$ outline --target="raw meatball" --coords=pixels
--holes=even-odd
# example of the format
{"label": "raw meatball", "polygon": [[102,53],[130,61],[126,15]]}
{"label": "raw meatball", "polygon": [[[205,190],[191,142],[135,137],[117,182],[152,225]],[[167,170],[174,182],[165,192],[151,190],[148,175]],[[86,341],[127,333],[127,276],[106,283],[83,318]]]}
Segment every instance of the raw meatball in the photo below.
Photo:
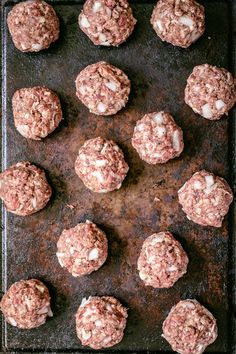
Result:
{"label": "raw meatball", "polygon": [[44,208],[50,199],[52,193],[51,188],[48,183],[44,172],[29,162],[18,162],[17,164],[13,165],[0,174],[0,197],[3,201],[7,210],[17,215],[23,216],[30,215]]}
{"label": "raw meatball", "polygon": [[181,354],[199,354],[203,353],[207,346],[214,342],[217,337],[217,326],[216,321],[212,314],[203,306],[195,300],[181,300],[177,305],[173,306],[168,316],[163,324],[163,336],[170,344],[173,350]]}
{"label": "raw meatball", "polygon": [[175,122],[172,116],[168,113],[162,111],[158,113],[157,112],[153,113],[146,114],[143,118],[136,123],[132,140],[132,144],[138,153],[141,159],[145,161],[150,164],[166,163],[167,161],[176,157],[180,155],[183,150],[184,146],[183,137],[183,133],[181,129]]}
{"label": "raw meatball", "polygon": [[80,148],[78,156],[75,163],[75,170],[77,174],[81,179],[87,188],[88,188],[94,192],[101,193],[106,193],[120,188],[129,168],[124,159],[124,156],[122,151],[113,141],[104,139],[98,137],[98,138],[87,140],[81,148]]}
{"label": "raw meatball", "polygon": [[192,72],[187,81],[187,85],[185,89],[185,101],[193,110],[193,111],[210,120],[219,120],[224,114],[228,114],[228,112],[234,105],[236,101],[236,82],[231,74],[225,69],[206,64],[195,67]]}
{"label": "raw meatball", "polygon": [[114,115],[124,107],[128,101],[130,90],[130,81],[123,71],[103,61],[96,63],[88,66],[80,72],[76,79],[76,95],[91,112],[97,115]]}
{"label": "raw meatball", "polygon": [[17,91],[15,93],[12,100],[13,112],[14,120],[16,128],[20,133],[23,136],[27,138],[36,140],[40,140],[45,137],[56,129],[62,119],[62,112],[60,102],[58,96],[52,91],[46,88],[42,87],[35,87],[31,88],[24,88]]}
{"label": "raw meatball", "polygon": [[126,326],[127,317],[128,317],[126,308],[115,298],[108,296],[99,297],[95,296],[88,299],[89,300],[83,299],[76,315],[76,329],[78,337],[84,346],[89,346],[94,349],[98,349],[111,347],[119,343],[122,339],[124,334],[124,330]]}
{"label": "raw meatball", "polygon": [[153,11],[151,19],[151,23],[155,31],[162,41],[165,41],[179,47],[186,48],[188,47],[198,39],[201,37],[205,30],[205,14],[204,7],[198,3],[192,0],[159,0],[157,4]]}
{"label": "raw meatball", "polygon": [[221,227],[224,216],[228,213],[229,206],[233,200],[233,194],[231,188],[225,180],[207,171],[204,170],[196,172],[182,187],[178,192],[179,201],[182,206],[183,211],[187,214],[187,218],[200,225],[207,226]]}
{"label": "raw meatball", "polygon": [[46,322],[46,318],[53,316],[50,306],[50,296],[47,288],[41,281],[34,279],[29,280],[22,280],[13,284],[2,298],[0,305],[1,310],[4,316],[6,321],[13,326],[23,329],[30,329],[38,327]]}
{"label": "raw meatball", "polygon": [[150,236],[144,241],[138,261],[138,265],[139,275],[146,285],[156,288],[169,288],[173,286],[176,281],[186,273],[188,262],[188,257],[180,244],[173,236],[170,232],[159,232],[161,233],[156,233]]}
{"label": "raw meatball", "polygon": [[79,25],[81,29],[90,39],[95,45],[112,46],[117,46],[126,41],[131,34],[137,21],[133,16],[132,9],[131,9],[127,0],[87,0],[84,5],[80,15],[79,16]]}
{"label": "raw meatball", "polygon": [[59,20],[52,6],[41,0],[31,0],[17,3],[9,13],[7,20],[9,30],[16,48],[23,52],[37,52],[41,50],[46,49],[59,38]]}
{"label": "raw meatball", "polygon": [[98,269],[103,265],[106,260],[108,251],[108,247],[106,235],[93,223],[87,220],[85,223],[81,223],[71,229],[63,231],[57,243],[57,255],[60,265],[65,268],[75,277],[83,276],[89,274]]}

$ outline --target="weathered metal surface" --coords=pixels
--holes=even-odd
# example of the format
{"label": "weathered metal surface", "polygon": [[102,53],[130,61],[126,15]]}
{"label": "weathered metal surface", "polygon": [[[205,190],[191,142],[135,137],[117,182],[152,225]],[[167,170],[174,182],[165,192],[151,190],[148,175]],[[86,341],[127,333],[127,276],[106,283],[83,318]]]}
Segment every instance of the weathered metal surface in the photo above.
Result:
{"label": "weathered metal surface", "polygon": [[[131,38],[119,48],[96,48],[79,29],[76,19],[82,7],[79,3],[54,1],[54,5],[61,22],[61,39],[47,51],[36,54],[23,54],[15,49],[6,30],[4,40],[4,85],[3,118],[4,168],[19,160],[28,160],[46,169],[54,192],[53,198],[46,208],[34,215],[25,218],[3,214],[4,231],[3,240],[5,254],[3,262],[3,290],[19,279],[37,277],[48,285],[52,296],[54,317],[38,329],[27,331],[18,330],[10,326],[4,327],[3,346],[8,351],[63,351],[70,350],[79,352],[81,348],[75,332],[75,313],[83,297],[91,295],[114,295],[129,308],[128,324],[124,339],[115,349],[125,353],[138,351],[163,352],[171,349],[161,335],[161,326],[171,307],[181,299],[195,298],[208,307],[218,320],[219,338],[208,350],[216,352],[226,352],[228,345],[228,293],[227,288],[229,227],[227,217],[221,229],[199,226],[187,220],[177,201],[177,190],[197,169],[205,168],[229,180],[228,145],[228,126],[231,118],[212,122],[195,115],[183,100],[186,80],[195,65],[207,63],[229,67],[230,52],[229,33],[230,29],[229,12],[229,3],[222,1],[205,1],[207,18],[205,35],[193,46],[185,50],[163,43],[157,38],[149,23],[154,2],[133,3],[133,7],[138,23]],[[105,60],[123,69],[132,81],[132,93],[127,107],[111,119],[93,116],[76,98],[74,81],[79,71],[87,65],[100,60]],[[85,140],[99,135],[116,141],[124,151],[130,171],[120,191],[102,195],[94,194],[85,188],[74,172],[74,163],[78,149]],[[168,229],[180,240],[190,259],[188,273],[169,290],[157,290],[144,286],[137,274],[136,263],[143,240],[153,232]],[[41,142],[26,140],[14,129],[11,107],[11,97],[17,88],[44,85],[56,91],[61,98],[65,119],[58,129],[49,137]],[[69,228],[89,218],[99,225],[107,234],[109,242],[109,257],[104,266],[98,271],[87,277],[76,279],[60,267],[56,257],[56,243],[63,228]],[[163,109],[170,111],[184,131],[185,149],[181,157],[164,165],[151,166],[141,161],[131,146],[130,139],[135,122],[146,112]],[[5,5],[4,14],[8,12],[11,6]],[[75,209],[70,209],[67,204],[73,205]]]}

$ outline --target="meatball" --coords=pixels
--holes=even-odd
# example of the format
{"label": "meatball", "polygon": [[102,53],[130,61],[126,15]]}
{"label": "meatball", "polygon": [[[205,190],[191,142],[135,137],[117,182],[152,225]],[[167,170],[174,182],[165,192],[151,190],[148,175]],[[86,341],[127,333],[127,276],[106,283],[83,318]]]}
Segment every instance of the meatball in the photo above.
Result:
{"label": "meatball", "polygon": [[133,31],[137,21],[133,16],[132,10],[127,0],[87,0],[84,5],[80,15],[79,16],[79,25],[81,29],[90,39],[95,45],[112,46],[117,46],[126,41]]}
{"label": "meatball", "polygon": [[150,236],[144,241],[138,261],[139,276],[144,281],[145,285],[154,287],[155,288],[169,288],[173,286],[176,281],[186,273],[188,262],[188,257],[180,244],[173,236],[170,232],[159,232],[161,233],[156,233]]}
{"label": "meatball", "polygon": [[22,216],[30,215],[44,208],[50,199],[52,192],[51,188],[46,179],[45,172],[28,162],[18,162],[17,164],[13,165],[0,174],[0,197],[3,201],[7,210],[17,215]]}
{"label": "meatball", "polygon": [[89,346],[94,349],[98,349],[111,347],[119,343],[122,339],[124,334],[124,330],[126,326],[127,317],[128,317],[126,308],[115,298],[108,296],[99,297],[95,296],[88,299],[83,299],[76,315],[76,329],[78,337],[82,343],[82,345]]}
{"label": "meatball", "polygon": [[191,0],[159,0],[156,6],[153,11],[151,19],[151,23],[155,31],[162,41],[165,41],[172,44],[172,45],[184,48],[188,47],[198,39],[202,36],[205,30],[205,14],[204,7],[195,1]]}
{"label": "meatball", "polygon": [[167,161],[176,157],[180,155],[183,150],[184,146],[183,137],[183,133],[181,129],[175,122],[172,116],[168,113],[162,111],[157,113],[151,113],[147,114],[140,120],[136,124],[133,135],[132,140],[132,144],[138,153],[141,159],[145,161],[150,164],[166,163]]}
{"label": "meatball", "polygon": [[22,280],[13,284],[2,298],[0,305],[1,310],[4,316],[6,321],[13,326],[23,329],[30,329],[38,327],[46,322],[47,316],[53,316],[50,306],[50,296],[47,288],[41,281],[34,279],[29,280]]}
{"label": "meatball", "polygon": [[216,321],[212,314],[203,306],[198,301],[189,299],[187,300],[183,300],[177,303],[177,305],[173,306],[168,316],[163,324],[163,336],[170,344],[173,350],[181,354],[199,354],[203,353],[207,346],[214,342],[217,337],[217,326]]}
{"label": "meatball", "polygon": [[228,213],[229,206],[233,200],[233,194],[231,188],[225,180],[207,171],[204,170],[196,172],[182,187],[178,192],[179,203],[181,204],[183,210],[186,214],[188,219],[200,225],[205,226],[221,227],[224,216]]}
{"label": "meatball", "polygon": [[41,87],[34,87],[32,88],[25,88],[18,90],[14,93],[12,101],[14,121],[16,128],[22,136],[29,139],[40,140],[50,134],[57,128],[62,119],[62,112],[60,102],[58,96],[52,91],[47,88]]}
{"label": "meatball", "polygon": [[76,79],[76,95],[89,110],[92,113],[105,116],[110,115],[114,115],[124,107],[128,101],[130,90],[130,81],[123,71],[103,61],[96,63],[88,66],[80,72]]}
{"label": "meatball", "polygon": [[9,30],[16,48],[23,52],[37,52],[41,50],[46,49],[59,38],[59,20],[52,6],[41,0],[31,0],[17,3],[9,13],[7,20]]}
{"label": "meatball", "polygon": [[193,110],[195,112],[207,119],[212,120],[219,120],[224,114],[228,114],[228,112],[234,105],[236,101],[236,82],[231,74],[226,69],[213,66],[208,64],[205,64],[194,67],[193,71],[187,80],[187,85],[185,89],[185,101]]}
{"label": "meatball", "polygon": [[91,273],[99,269],[103,265],[106,260],[108,251],[108,245],[106,235],[93,223],[87,220],[85,223],[81,223],[71,229],[63,231],[57,243],[57,255],[60,265],[65,268],[75,277],[83,276]]}
{"label": "meatball", "polygon": [[124,159],[124,156],[122,151],[113,141],[104,139],[98,137],[98,138],[87,140],[80,149],[75,164],[75,171],[87,188],[88,188],[94,192],[101,193],[105,193],[113,191],[120,188],[129,168]]}

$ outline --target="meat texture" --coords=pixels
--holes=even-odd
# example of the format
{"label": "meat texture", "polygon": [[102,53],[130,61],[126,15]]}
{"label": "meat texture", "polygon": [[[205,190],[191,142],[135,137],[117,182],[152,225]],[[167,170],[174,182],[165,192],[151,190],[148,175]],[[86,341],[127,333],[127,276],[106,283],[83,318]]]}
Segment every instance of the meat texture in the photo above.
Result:
{"label": "meat texture", "polygon": [[99,296],[89,297],[88,301],[84,298],[76,314],[76,327],[77,335],[83,346],[89,346],[94,349],[99,349],[111,347],[119,343],[122,339],[124,334],[124,330],[126,326],[127,317],[128,317],[126,308],[116,299],[114,297],[106,296],[100,297]]}
{"label": "meat texture", "polygon": [[7,210],[17,215],[24,216],[30,215],[44,208],[50,199],[52,192],[51,188],[47,181],[45,172],[28,162],[18,162],[0,174],[0,197],[3,201]]}
{"label": "meat texture", "polygon": [[181,354],[199,354],[203,353],[207,346],[208,346],[216,340],[217,336],[217,325],[214,316],[203,306],[198,301],[189,299],[180,301],[177,305],[173,306],[168,316],[163,324],[163,336],[170,344],[173,350]]}
{"label": "meat texture", "polygon": [[52,6],[41,0],[27,0],[29,1],[18,2],[9,13],[7,19],[8,27],[13,41],[16,48],[23,52],[37,52],[47,48],[59,38],[60,27],[59,24],[59,20]]}

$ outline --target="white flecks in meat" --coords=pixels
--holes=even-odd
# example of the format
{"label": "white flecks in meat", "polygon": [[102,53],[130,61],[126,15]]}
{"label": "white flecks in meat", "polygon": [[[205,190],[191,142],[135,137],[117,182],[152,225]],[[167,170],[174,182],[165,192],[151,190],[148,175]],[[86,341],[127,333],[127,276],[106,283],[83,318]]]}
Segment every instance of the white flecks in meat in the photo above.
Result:
{"label": "white flecks in meat", "polygon": [[170,232],[159,232],[161,233],[156,233],[150,236],[144,241],[138,261],[138,265],[139,275],[146,285],[156,288],[169,288],[173,286],[176,281],[186,273],[188,262],[188,257],[180,244],[173,236]]}
{"label": "white flecks in meat", "polygon": [[132,139],[132,144],[135,149],[138,153],[141,159],[145,161],[150,164],[165,163],[169,160],[179,156],[183,150],[184,146],[183,137],[183,133],[181,129],[175,122],[172,116],[166,112],[162,111],[157,113],[150,113],[145,115],[141,120],[137,121],[134,131]]}
{"label": "white flecks in meat", "polygon": [[59,98],[54,92],[44,87],[34,87],[30,88],[23,88],[15,92],[13,96],[12,102],[14,121],[16,128],[22,136],[29,139],[40,140],[50,134],[57,128],[63,117]]}
{"label": "white flecks in meat", "polygon": [[95,224],[87,220],[85,223],[81,223],[73,228],[63,231],[57,243],[57,257],[59,262],[62,267],[67,269],[74,277],[78,277],[87,275],[99,269],[103,265],[106,260],[108,251],[108,245],[105,233],[98,228]]}
{"label": "white flecks in meat", "polygon": [[47,317],[53,316],[50,306],[50,296],[47,288],[41,281],[34,279],[29,280],[22,280],[13,284],[2,298],[0,305],[1,310],[5,318],[5,320],[13,326],[23,329],[30,329],[38,327],[46,322]]}
{"label": "white flecks in meat", "polygon": [[202,171],[196,172],[184,185],[178,192],[178,198],[183,210],[187,215],[188,219],[198,224],[205,226],[221,227],[224,216],[228,213],[229,207],[233,199],[233,194],[231,188],[225,180],[207,171],[203,170]]}
{"label": "white flecks in meat", "polygon": [[187,300],[183,300],[177,303],[177,305],[173,306],[169,314],[163,324],[163,336],[170,344],[173,350],[181,354],[202,354],[206,348],[208,346],[216,340],[218,331],[216,321],[213,315],[203,306],[198,301],[189,299]]}
{"label": "white flecks in meat", "polygon": [[0,197],[3,201],[7,210],[17,215],[23,216],[30,215],[44,208],[50,199],[52,193],[51,188],[48,183],[44,171],[33,165],[29,162],[18,162],[17,164],[13,165],[0,174]]}
{"label": "white flecks in meat", "polygon": [[187,48],[199,38],[201,37],[205,30],[205,20],[204,7],[195,1],[193,0],[159,0],[156,6],[153,11],[151,19],[151,23],[156,33],[161,39],[161,40],[183,48]]}
{"label": "white flecks in meat", "polygon": [[75,164],[75,170],[77,174],[81,179],[87,188],[98,193],[105,193],[113,191],[120,188],[129,168],[124,159],[123,151],[114,143],[115,142],[99,138],[87,140],[80,149]]}
{"label": "white flecks in meat", "polygon": [[236,83],[231,73],[229,73],[226,69],[213,66],[208,64],[205,64],[194,67],[193,71],[187,80],[187,84],[185,90],[185,101],[193,110],[195,112],[203,116],[204,118],[212,120],[219,120],[224,114],[228,114],[228,112],[234,105],[236,101]]}
{"label": "white flecks in meat", "polygon": [[30,1],[23,1],[15,5],[9,13],[7,19],[8,27],[14,43],[17,49],[24,52],[37,52],[41,50],[46,49],[59,38],[59,20],[52,6],[43,1],[32,0]]}
{"label": "white flecks in meat", "polygon": [[127,311],[117,299],[107,296],[99,297],[95,296],[89,298],[89,300],[82,302],[82,304],[79,308],[76,315],[76,327],[77,335],[83,345],[88,346],[94,349],[99,349],[111,347],[119,343],[123,337],[127,319]]}
{"label": "white flecks in meat", "polygon": [[132,10],[127,0],[88,0],[84,4],[83,9],[80,14],[78,20],[80,28],[90,39],[95,45],[118,46],[127,40],[127,39],[131,34],[137,21],[133,16]]}
{"label": "white flecks in meat", "polygon": [[[127,104],[130,92],[130,81],[125,73],[121,70],[103,61],[88,66],[80,72],[76,79],[76,95],[85,106],[93,113],[97,115],[114,115],[123,108]],[[107,40],[104,37],[103,40]]]}

